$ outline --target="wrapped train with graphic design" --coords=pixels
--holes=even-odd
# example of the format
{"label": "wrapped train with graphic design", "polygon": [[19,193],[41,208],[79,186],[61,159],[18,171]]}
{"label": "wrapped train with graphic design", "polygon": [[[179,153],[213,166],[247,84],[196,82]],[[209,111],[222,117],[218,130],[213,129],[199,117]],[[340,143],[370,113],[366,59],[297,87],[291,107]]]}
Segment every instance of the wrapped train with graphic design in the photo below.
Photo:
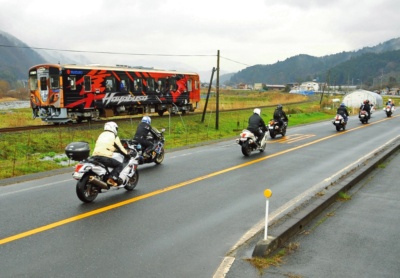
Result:
{"label": "wrapped train with graphic design", "polygon": [[132,115],[148,113],[158,113],[161,117],[166,111],[172,114],[192,112],[197,108],[200,100],[200,79],[198,73],[161,70],[149,68],[122,66],[76,65],[41,64],[29,68],[29,80],[30,100],[33,116],[49,123],[63,123],[88,121],[120,115]]}

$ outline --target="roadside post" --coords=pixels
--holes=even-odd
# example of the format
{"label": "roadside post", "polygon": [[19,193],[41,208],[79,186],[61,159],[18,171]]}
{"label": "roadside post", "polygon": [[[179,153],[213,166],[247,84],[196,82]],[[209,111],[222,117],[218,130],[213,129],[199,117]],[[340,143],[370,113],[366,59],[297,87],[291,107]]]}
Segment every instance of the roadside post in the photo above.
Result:
{"label": "roadside post", "polygon": [[269,205],[269,199],[272,195],[272,191],[270,189],[266,189],[264,192],[264,196],[266,197],[266,203],[265,220],[265,225],[264,236],[264,240],[267,240],[268,236],[268,223]]}

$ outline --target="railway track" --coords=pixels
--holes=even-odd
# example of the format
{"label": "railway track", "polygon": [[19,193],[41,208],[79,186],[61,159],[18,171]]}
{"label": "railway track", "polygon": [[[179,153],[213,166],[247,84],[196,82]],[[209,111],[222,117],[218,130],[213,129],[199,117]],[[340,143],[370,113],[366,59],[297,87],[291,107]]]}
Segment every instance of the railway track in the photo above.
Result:
{"label": "railway track", "polygon": [[[108,121],[112,121],[119,122],[126,121],[133,118],[140,118],[144,115],[131,115],[121,118],[114,118],[104,119],[86,122],[77,123],[59,124],[37,125],[25,126],[2,128],[0,128],[0,134],[7,133],[19,132],[23,132],[35,130],[47,130],[61,128],[69,127],[79,129],[91,128],[93,126],[102,125]],[[255,107],[245,107],[247,108],[228,109],[220,111],[220,113],[247,110],[255,108]],[[290,105],[305,103],[311,101],[304,101],[302,102],[290,103],[284,104],[285,106]],[[269,108],[277,106],[275,105],[260,106],[256,106],[259,108]],[[150,115],[152,117],[165,117],[168,115],[159,116],[157,113]],[[188,115],[202,114],[204,112],[193,112]],[[170,115],[174,117],[180,116],[179,114]],[[181,117],[186,117],[186,115],[185,115]],[[212,112],[215,113],[215,111]]]}

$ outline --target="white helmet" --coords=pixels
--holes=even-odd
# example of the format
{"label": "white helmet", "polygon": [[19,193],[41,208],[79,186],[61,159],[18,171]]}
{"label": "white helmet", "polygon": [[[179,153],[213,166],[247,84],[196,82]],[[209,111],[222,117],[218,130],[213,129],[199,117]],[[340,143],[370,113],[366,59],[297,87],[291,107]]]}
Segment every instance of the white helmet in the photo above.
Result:
{"label": "white helmet", "polygon": [[255,108],[253,112],[256,114],[260,115],[261,111],[259,108]]}
{"label": "white helmet", "polygon": [[142,122],[144,122],[150,125],[151,123],[151,118],[148,116],[144,116],[141,121]]}
{"label": "white helmet", "polygon": [[389,99],[387,100],[390,102],[393,100]]}
{"label": "white helmet", "polygon": [[116,136],[118,132],[118,125],[114,122],[107,122],[104,127],[105,132],[106,131],[110,131],[114,133]]}

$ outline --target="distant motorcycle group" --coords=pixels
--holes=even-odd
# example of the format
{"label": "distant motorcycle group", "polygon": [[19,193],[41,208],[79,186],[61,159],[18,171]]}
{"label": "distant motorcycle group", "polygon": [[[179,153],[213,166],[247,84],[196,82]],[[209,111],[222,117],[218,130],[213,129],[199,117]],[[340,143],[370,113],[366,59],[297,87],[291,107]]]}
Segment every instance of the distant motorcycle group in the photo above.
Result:
{"label": "distant motorcycle group", "polygon": [[259,108],[254,109],[253,114],[249,120],[249,124],[247,128],[242,130],[239,137],[236,141],[241,147],[242,154],[245,156],[250,156],[251,152],[258,150],[261,152],[265,151],[267,140],[267,136],[269,132],[271,138],[275,138],[279,134],[285,137],[288,123],[288,118],[283,110],[282,105],[278,105],[274,113],[274,119],[269,120],[268,126],[265,124],[260,115],[261,111]]}
{"label": "distant motorcycle group", "polygon": [[[128,191],[132,191],[137,185],[139,178],[138,165],[149,163],[161,164],[163,162],[165,153],[164,146],[165,141],[164,136],[165,128],[160,131],[150,126],[151,131],[144,135],[145,138],[140,137],[132,139],[119,139],[117,135],[118,126],[113,122],[109,122],[105,124],[104,133],[111,132],[115,139],[120,142],[123,150],[117,148],[110,150],[112,148],[108,147],[106,149],[111,151],[111,156],[106,158],[95,154],[97,146],[101,140],[101,134],[97,140],[95,150],[92,156],[89,156],[90,152],[90,148],[88,142],[73,142],[67,145],[65,152],[68,157],[75,161],[79,161],[72,176],[77,181],[76,188],[76,192],[77,196],[82,202],[89,203],[95,200],[99,193],[104,193],[123,188]],[[145,120],[149,122],[150,118],[146,116]],[[141,145],[146,142],[147,148]],[[114,172],[118,166],[120,171]],[[110,123],[114,128],[109,129]]]}
{"label": "distant motorcycle group", "polygon": [[[241,147],[242,154],[249,157],[252,151],[257,151],[264,152],[266,147],[267,137],[268,131],[271,138],[274,139],[279,133],[282,137],[286,135],[286,131],[288,124],[288,119],[286,115],[283,111],[281,105],[278,106],[274,113],[274,119],[270,119],[268,127],[260,117],[260,109],[256,108],[249,120],[249,126],[240,133],[239,138],[235,140]],[[337,131],[345,130],[348,121],[349,113],[344,103],[342,103],[337,110],[336,114],[332,122]],[[373,108],[373,104],[370,104],[369,100],[365,100],[360,107],[359,112],[359,119],[362,124],[367,124],[371,116]],[[393,102],[389,99],[384,109],[388,118],[391,116],[395,110]]]}
{"label": "distant motorcycle group", "polygon": [[[344,130],[345,130],[347,124],[349,113],[348,113],[344,103],[342,103],[338,109],[335,117],[332,121],[332,122],[335,127],[337,131]],[[373,104],[370,104],[369,100],[365,100],[361,105],[359,111],[359,119],[362,124],[368,124],[369,119],[370,120],[373,109]],[[392,100],[390,98],[383,109],[385,112],[387,117],[391,117],[395,110],[395,106]]]}

